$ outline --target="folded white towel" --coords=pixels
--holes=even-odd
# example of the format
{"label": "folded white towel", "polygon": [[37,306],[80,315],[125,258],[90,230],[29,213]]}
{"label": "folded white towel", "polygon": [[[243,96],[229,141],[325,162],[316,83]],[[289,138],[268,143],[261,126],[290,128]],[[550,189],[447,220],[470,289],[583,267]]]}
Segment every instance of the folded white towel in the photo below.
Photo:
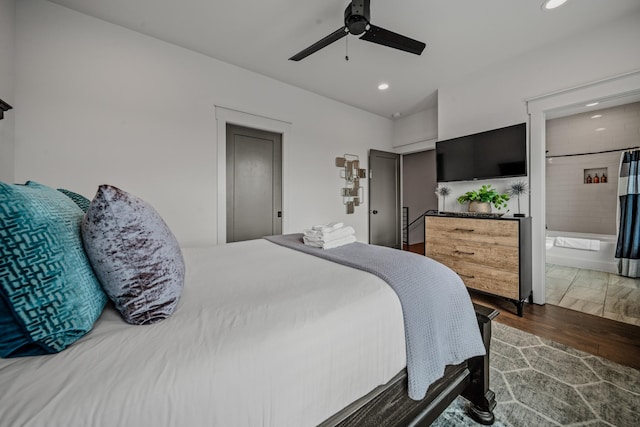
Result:
{"label": "folded white towel", "polygon": [[307,245],[324,249],[330,249],[335,248],[351,243],[356,242],[356,237],[353,235],[349,235],[342,238],[335,240],[327,242],[321,242],[310,240],[305,236],[303,236],[303,242]]}
{"label": "folded white towel", "polygon": [[312,230],[315,231],[324,232],[328,232],[336,230],[343,227],[345,223],[339,222],[330,222],[330,223],[319,225],[312,226]]}
{"label": "folded white towel", "polygon": [[578,238],[560,237],[556,237],[554,243],[555,246],[576,249],[596,251],[600,250],[600,240]]}
{"label": "folded white towel", "polygon": [[319,233],[312,230],[305,230],[304,236],[311,240],[322,242],[328,242],[340,239],[347,236],[351,235],[355,235],[355,231],[353,227],[349,226],[346,226],[330,232],[321,232]]}

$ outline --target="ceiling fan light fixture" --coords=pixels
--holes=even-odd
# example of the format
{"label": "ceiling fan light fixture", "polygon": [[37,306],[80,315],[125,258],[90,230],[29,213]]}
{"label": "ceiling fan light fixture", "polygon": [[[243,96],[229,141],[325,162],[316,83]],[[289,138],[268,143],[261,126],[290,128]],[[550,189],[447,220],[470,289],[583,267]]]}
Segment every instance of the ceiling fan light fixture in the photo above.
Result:
{"label": "ceiling fan light fixture", "polygon": [[542,9],[545,10],[551,10],[559,7],[563,5],[568,0],[545,0],[543,4],[542,5]]}
{"label": "ceiling fan light fixture", "polygon": [[351,0],[347,6],[344,13],[344,26],[296,54],[288,59],[294,61],[299,61],[316,52],[326,47],[349,34],[354,35],[361,35],[359,39],[380,45],[403,51],[417,55],[421,55],[426,46],[424,43],[374,25],[370,23],[370,0]]}

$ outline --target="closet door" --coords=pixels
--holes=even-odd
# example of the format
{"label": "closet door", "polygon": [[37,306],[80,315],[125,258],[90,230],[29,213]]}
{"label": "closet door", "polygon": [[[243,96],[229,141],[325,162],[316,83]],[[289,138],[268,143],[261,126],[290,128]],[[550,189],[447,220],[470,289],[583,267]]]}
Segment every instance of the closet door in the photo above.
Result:
{"label": "closet door", "polygon": [[282,138],[281,134],[227,124],[227,242],[249,240],[282,233]]}
{"label": "closet door", "polygon": [[369,161],[369,242],[373,244],[401,249],[400,180],[400,155],[392,153],[370,149]]}

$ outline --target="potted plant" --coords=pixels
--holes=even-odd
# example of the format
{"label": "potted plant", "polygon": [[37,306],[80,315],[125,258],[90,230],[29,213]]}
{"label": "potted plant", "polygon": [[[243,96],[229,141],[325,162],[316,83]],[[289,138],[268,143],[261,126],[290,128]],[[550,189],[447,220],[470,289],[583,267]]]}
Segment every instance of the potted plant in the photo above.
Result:
{"label": "potted plant", "polygon": [[528,190],[528,186],[527,181],[523,180],[519,180],[509,184],[507,192],[510,196],[517,196],[518,204],[518,213],[513,215],[516,217],[524,217],[524,214],[520,213],[520,196],[527,194]]}
{"label": "potted plant", "polygon": [[491,205],[498,209],[508,206],[506,202],[510,199],[508,194],[499,194],[497,190],[490,185],[482,185],[480,189],[468,192],[458,197],[457,201],[462,204],[466,202],[469,202],[468,212],[480,212],[487,213],[491,212]]}

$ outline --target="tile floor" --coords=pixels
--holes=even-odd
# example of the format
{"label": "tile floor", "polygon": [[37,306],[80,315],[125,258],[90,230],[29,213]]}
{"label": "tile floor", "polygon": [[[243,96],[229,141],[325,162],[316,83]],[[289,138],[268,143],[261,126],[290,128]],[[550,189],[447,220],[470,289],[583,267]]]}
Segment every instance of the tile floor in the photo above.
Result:
{"label": "tile floor", "polygon": [[551,304],[640,326],[640,279],[633,279],[608,273],[550,264],[546,264],[546,302]]}

